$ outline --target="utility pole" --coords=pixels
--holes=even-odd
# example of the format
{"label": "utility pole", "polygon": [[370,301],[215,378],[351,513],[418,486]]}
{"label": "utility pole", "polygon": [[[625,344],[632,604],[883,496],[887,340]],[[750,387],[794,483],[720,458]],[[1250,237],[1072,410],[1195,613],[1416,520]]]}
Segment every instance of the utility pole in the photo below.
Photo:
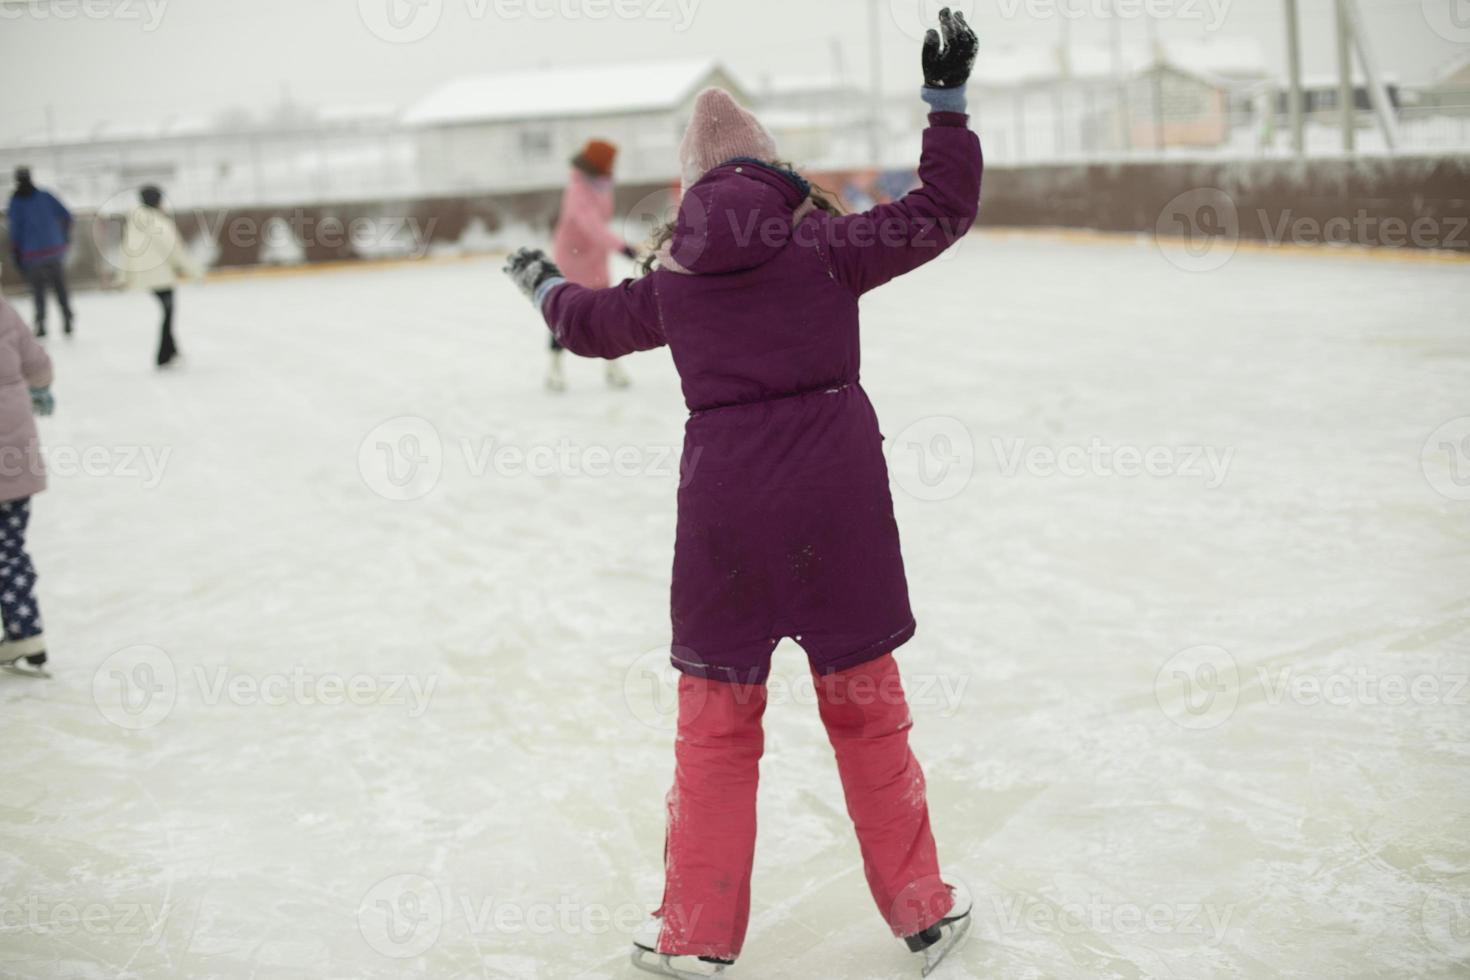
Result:
{"label": "utility pole", "polygon": [[1377,64],[1363,28],[1362,19],[1355,0],[1337,0],[1339,8],[1343,13],[1362,67],[1369,99],[1379,123],[1386,147],[1391,152],[1395,150],[1398,142],[1397,123],[1387,89],[1377,68]]}
{"label": "utility pole", "polygon": [[1288,97],[1287,101],[1293,151],[1298,158],[1304,155],[1301,61],[1298,10],[1297,0],[1284,0],[1286,19],[1286,39],[1288,70]]}
{"label": "utility pole", "polygon": [[1354,150],[1355,102],[1355,91],[1352,79],[1351,45],[1352,33],[1344,0],[1335,0],[1336,33],[1338,74],[1338,104],[1343,152],[1351,154]]}
{"label": "utility pole", "polygon": [[1064,10],[1060,18],[1059,37],[1057,61],[1057,76],[1053,83],[1054,147],[1054,156],[1059,158],[1063,156],[1068,142],[1065,123],[1066,97],[1070,90],[1071,73],[1070,58],[1070,21]]}
{"label": "utility pole", "polygon": [[1116,97],[1117,130],[1116,134],[1117,148],[1125,152],[1131,150],[1131,123],[1127,84],[1122,60],[1121,21],[1117,14],[1114,0],[1108,0],[1108,10],[1110,34],[1110,61]]}
{"label": "utility pole", "polygon": [[51,152],[53,173],[58,176],[64,173],[62,150],[58,138],[53,105],[47,103],[44,108],[46,124],[47,143]]}
{"label": "utility pole", "polygon": [[1152,112],[1154,132],[1154,148],[1158,154],[1163,155],[1166,147],[1165,116],[1163,103],[1165,60],[1162,46],[1157,37],[1157,23],[1150,14],[1147,19],[1148,29],[1149,62],[1150,66]]}
{"label": "utility pole", "polygon": [[1016,158],[1018,162],[1026,157],[1025,88],[1019,86],[1013,89],[1013,117],[1015,121],[1016,147]]}
{"label": "utility pole", "polygon": [[883,136],[881,80],[880,13],[880,0],[869,0],[869,55],[870,65],[869,152],[870,164],[875,167],[881,166]]}

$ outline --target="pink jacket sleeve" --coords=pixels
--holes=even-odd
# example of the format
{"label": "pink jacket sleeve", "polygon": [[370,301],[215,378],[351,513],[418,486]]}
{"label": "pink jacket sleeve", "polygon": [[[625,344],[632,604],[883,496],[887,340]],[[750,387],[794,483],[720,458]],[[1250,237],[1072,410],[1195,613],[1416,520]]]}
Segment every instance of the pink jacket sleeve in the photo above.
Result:
{"label": "pink jacket sleeve", "polygon": [[658,309],[654,275],[650,274],[636,280],[627,279],[618,285],[602,289],[591,289],[568,282],[552,287],[544,298],[541,308],[545,320],[560,344],[578,355],[611,359],[633,352],[652,349],[667,343]]}
{"label": "pink jacket sleeve", "polygon": [[4,329],[16,335],[22,375],[28,386],[34,388],[43,388],[49,386],[53,379],[52,362],[46,350],[38,343],[21,317],[8,303],[0,300],[0,319],[4,319]]}
{"label": "pink jacket sleeve", "polygon": [[933,259],[969,231],[978,211],[983,162],[979,138],[967,127],[968,115],[955,112],[932,112],[924,136],[918,172],[921,185],[897,201],[877,206],[865,212],[833,218],[819,211],[812,218],[822,224],[816,229],[818,246],[826,255],[835,278],[859,296]]}

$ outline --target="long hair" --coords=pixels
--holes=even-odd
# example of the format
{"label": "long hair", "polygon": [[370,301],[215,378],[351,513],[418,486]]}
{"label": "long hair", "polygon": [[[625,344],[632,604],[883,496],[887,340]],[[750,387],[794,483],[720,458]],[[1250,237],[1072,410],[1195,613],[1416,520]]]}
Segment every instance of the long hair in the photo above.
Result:
{"label": "long hair", "polygon": [[[675,230],[676,219],[667,222],[656,228],[646,244],[647,253],[641,263],[641,272],[646,275],[653,270],[658,254],[672,238]],[[833,216],[840,216],[846,213],[837,194],[814,183],[810,183],[810,198],[817,209]],[[766,165],[776,169],[796,173],[794,165],[785,161],[766,161]]]}

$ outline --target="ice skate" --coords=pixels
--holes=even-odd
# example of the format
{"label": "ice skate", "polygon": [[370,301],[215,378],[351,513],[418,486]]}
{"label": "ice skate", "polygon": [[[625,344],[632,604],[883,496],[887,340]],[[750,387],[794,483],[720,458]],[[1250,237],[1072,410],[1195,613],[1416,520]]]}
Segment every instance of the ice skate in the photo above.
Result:
{"label": "ice skate", "polygon": [[663,924],[661,918],[649,918],[635,935],[631,961],[636,968],[654,974],[686,980],[696,980],[723,975],[725,968],[733,962],[709,957],[660,953],[657,948]]}
{"label": "ice skate", "polygon": [[946,882],[954,898],[954,906],[948,915],[939,922],[917,934],[904,938],[910,952],[921,954],[923,958],[922,976],[926,977],[935,971],[948,954],[960,944],[968,932],[972,921],[971,912],[973,902],[968,890],[962,883]]}
{"label": "ice skate", "polygon": [[44,667],[47,661],[43,637],[37,636],[18,640],[8,640],[0,641],[0,666],[13,672],[49,676]]}
{"label": "ice skate", "polygon": [[559,352],[554,352],[551,356],[551,360],[545,380],[545,387],[549,390],[555,392],[564,392],[567,386],[563,369],[562,358]]}
{"label": "ice skate", "polygon": [[615,389],[624,389],[630,386],[631,381],[627,374],[616,361],[608,361],[606,368],[606,382],[609,387]]}

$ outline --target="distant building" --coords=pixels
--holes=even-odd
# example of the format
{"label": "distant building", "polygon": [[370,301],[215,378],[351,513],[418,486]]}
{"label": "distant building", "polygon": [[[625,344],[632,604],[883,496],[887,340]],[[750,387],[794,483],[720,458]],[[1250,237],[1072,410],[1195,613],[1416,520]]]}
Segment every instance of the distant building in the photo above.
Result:
{"label": "distant building", "polygon": [[339,199],[372,194],[410,170],[408,139],[394,133],[396,107],[375,106],[277,112],[277,118],[257,119],[242,111],[227,112],[216,118],[169,119],[153,126],[99,125],[87,130],[37,134],[0,147],[0,171],[6,174],[18,164],[34,167],[39,182],[58,190],[72,207],[118,212],[135,206],[138,187],[150,183],[160,185],[173,206],[186,206]]}
{"label": "distant building", "polygon": [[754,92],[754,109],[773,136],[784,158],[800,167],[848,164],[865,157],[868,145],[867,128],[872,105],[868,93],[859,86],[828,75],[768,76],[762,78]]}
{"label": "distant building", "polygon": [[765,75],[753,93],[761,122],[771,133],[786,160],[804,167],[828,165],[834,161],[849,163],[861,157],[867,146],[867,121],[872,110],[869,97],[862,88],[829,75]]}
{"label": "distant building", "polygon": [[1428,110],[1439,110],[1442,114],[1459,115],[1470,115],[1470,53],[1465,53],[1442,66],[1434,73],[1431,81],[1415,90],[1414,97],[1418,107]]}
{"label": "distant building", "polygon": [[108,123],[83,131],[63,131],[31,135],[0,147],[0,171],[6,180],[15,166],[32,166],[38,182],[57,191],[74,207],[99,204],[126,190],[129,207],[136,202],[136,188],[147,182],[175,188],[188,148],[211,130],[206,120],[173,119],[151,127],[127,127]]}
{"label": "distant building", "polygon": [[1023,159],[1119,152],[1152,146],[1207,147],[1225,144],[1252,87],[1266,77],[1264,54],[1256,40],[1243,38],[1212,38],[1203,41],[1173,40],[1154,45],[1122,45],[1115,49],[1096,44],[1014,46],[991,52],[978,62],[971,84],[972,108],[988,137],[987,155],[995,159]]}
{"label": "distant building", "polygon": [[[1302,80],[1302,109],[1309,116],[1316,114],[1337,114],[1339,101],[1339,80],[1336,74],[1306,75]],[[1363,112],[1372,111],[1371,98],[1366,81],[1355,73],[1352,79],[1353,101],[1356,109]],[[1274,79],[1273,92],[1276,111],[1282,115],[1287,114],[1289,94],[1288,83],[1284,78]],[[1401,88],[1396,75],[1389,73],[1382,78],[1391,105],[1396,109],[1402,104]]]}
{"label": "distant building", "polygon": [[591,136],[607,139],[618,145],[617,175],[622,180],[671,180],[677,173],[677,147],[698,92],[709,85],[726,88],[744,103],[751,95],[715,60],[702,60],[521,71],[462,78],[441,87],[405,110],[401,122],[414,133],[421,184],[443,192],[555,186],[565,179],[569,159]]}
{"label": "distant building", "polygon": [[1242,88],[1238,82],[1203,70],[1192,70],[1161,60],[1137,72],[1129,81],[1128,113],[1129,139],[1134,147],[1215,147],[1228,141],[1234,118],[1232,93]]}

